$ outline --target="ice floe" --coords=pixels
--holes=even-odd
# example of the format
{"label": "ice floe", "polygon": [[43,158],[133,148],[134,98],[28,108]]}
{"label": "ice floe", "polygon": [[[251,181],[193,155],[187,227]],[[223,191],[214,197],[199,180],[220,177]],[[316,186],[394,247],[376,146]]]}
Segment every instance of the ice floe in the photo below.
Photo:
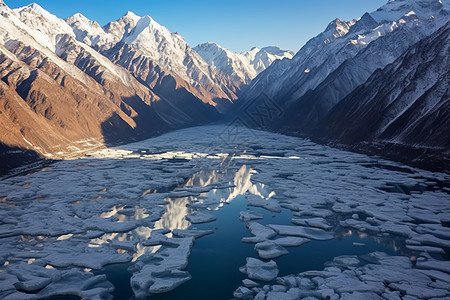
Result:
{"label": "ice floe", "polygon": [[272,241],[268,240],[263,242],[258,243],[255,245],[255,249],[258,253],[259,256],[264,259],[272,259],[288,253],[288,251],[277,243],[276,241]]}
{"label": "ice floe", "polygon": [[[447,256],[450,245],[450,175],[410,168],[397,163],[318,145],[306,140],[253,130],[257,137],[251,145],[237,141],[225,142],[219,138],[228,127],[218,125],[177,131],[144,141],[90,154],[88,158],[54,163],[50,168],[0,180],[0,299],[44,298],[64,294],[87,298],[110,298],[113,288],[103,275],[93,275],[111,264],[129,264],[132,275],[131,285],[136,297],[147,297],[151,294],[168,291],[189,280],[190,275],[185,269],[194,238],[212,234],[217,222],[203,224],[196,229],[191,224],[214,221],[216,211],[240,196],[247,206],[235,216],[237,222],[244,222],[249,232],[241,241],[255,244],[251,255],[276,260],[270,263],[250,258],[242,269],[249,278],[241,287],[235,287],[235,297],[253,297],[257,299],[325,298],[404,299],[447,298],[450,269]],[[344,238],[354,235],[365,236],[376,242],[390,241],[389,246],[399,255],[374,254],[359,257],[349,256],[334,259],[321,271],[310,271],[277,278],[277,285],[254,286],[249,280],[273,280],[278,275],[277,256],[312,240],[317,243],[337,237]],[[355,251],[370,251],[370,241],[364,249],[359,241],[353,243]],[[273,220],[266,217],[269,213],[277,216]],[[281,222],[281,216],[290,216]]]}
{"label": "ice floe", "polygon": [[278,269],[277,265],[273,260],[266,262],[253,258],[249,257],[245,260],[247,261],[246,265],[240,268],[241,272],[246,274],[250,279],[257,280],[266,281],[270,281],[276,278],[278,274]]}
{"label": "ice floe", "polygon": [[[449,274],[434,270],[424,271],[416,267],[405,257],[393,257],[379,252],[370,254],[364,257],[350,256],[336,257],[323,271],[308,271],[297,274],[277,278],[277,284],[268,286],[262,288],[256,287],[251,290],[253,294],[245,296],[263,299],[276,296],[280,299],[315,299],[320,298],[337,299],[438,299],[450,297]],[[439,262],[431,258],[427,259],[433,262]]]}
{"label": "ice floe", "polygon": [[302,237],[315,240],[326,240],[333,239],[333,235],[323,230],[315,228],[305,227],[300,226],[282,225],[277,225],[271,224],[267,226],[276,231],[279,235],[295,236]]}

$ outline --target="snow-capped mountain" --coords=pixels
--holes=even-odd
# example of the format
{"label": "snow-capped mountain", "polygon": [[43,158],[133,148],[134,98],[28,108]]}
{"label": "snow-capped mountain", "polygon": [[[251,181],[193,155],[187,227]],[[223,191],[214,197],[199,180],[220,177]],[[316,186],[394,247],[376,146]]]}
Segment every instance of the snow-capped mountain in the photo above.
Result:
{"label": "snow-capped mountain", "polygon": [[[383,102],[398,96],[397,92],[411,96],[407,90],[395,89],[390,93],[388,80],[402,87],[407,81],[411,73],[392,70],[389,76],[377,76],[365,90],[357,87],[366,82],[374,72],[392,63],[419,41],[432,35],[450,20],[449,5],[438,0],[391,0],[375,12],[365,14],[360,18],[348,22],[337,19],[330,23],[324,32],[312,39],[290,60],[277,61],[255,78],[241,98],[235,111],[241,111],[249,103],[254,103],[264,92],[277,105],[283,117],[272,119],[263,126],[275,130],[280,130],[287,133],[308,136],[316,140],[320,133],[321,140],[326,142],[334,137],[339,141],[341,130],[345,142],[360,142],[369,143],[382,140],[382,144],[397,143],[405,148],[396,147],[391,152],[374,145],[355,149],[387,156],[398,160],[402,151],[418,154],[413,147],[429,147],[437,145],[439,140],[448,140],[448,133],[437,123],[428,118],[431,114],[437,119],[450,118],[447,107],[448,91],[444,91],[442,95],[435,91],[427,96],[434,95],[440,104],[434,104],[435,111],[431,113],[424,109],[411,113],[414,117],[427,132],[418,133],[415,121],[401,116],[414,102],[415,96],[409,99],[403,98],[394,104],[395,109]],[[329,114],[342,105],[341,101],[356,89],[360,92],[351,101],[355,107],[346,106],[340,110],[340,114],[333,113],[334,125],[324,126],[324,122],[329,122]],[[420,70],[429,76],[441,59],[448,59],[448,51],[444,56],[425,62],[414,71]],[[371,132],[363,126],[373,126],[381,130],[382,126],[376,122],[377,118],[388,120],[387,111],[391,118],[402,120],[382,125],[389,127],[389,137],[384,129],[378,133]],[[411,78],[410,88],[421,88],[427,83],[434,83],[431,79],[422,78],[419,73]],[[448,74],[441,77],[438,85],[441,90],[449,84]],[[373,98],[369,105],[357,106],[368,94]],[[408,61],[414,67],[414,48]],[[355,109],[356,113],[346,114],[346,109]],[[247,122],[262,127],[250,118]],[[430,72],[425,72],[425,65],[429,65]],[[359,140],[355,139],[361,134],[363,138]],[[379,90],[384,84],[386,90]],[[370,105],[379,107],[381,111],[376,109]],[[417,138],[424,139],[422,144]],[[416,139],[411,138],[415,133]]]}
{"label": "snow-capped mountain", "polygon": [[119,37],[113,34],[109,34],[105,32],[103,28],[96,22],[90,20],[83,15],[78,13],[64,20],[70,26],[74,33],[77,40],[82,42],[95,49],[104,48],[109,48],[119,41],[121,41]]}
{"label": "snow-capped mountain", "polygon": [[[450,62],[449,58],[450,48],[450,21],[438,31],[414,45],[394,62],[382,70],[378,70],[368,80],[335,106],[322,123],[317,133],[335,142],[348,144],[355,148],[367,148],[366,143],[382,145],[387,145],[387,149],[395,147],[410,147],[422,155],[428,152],[432,152],[438,157],[446,157],[448,165],[450,158],[450,104],[449,79]],[[403,156],[409,158],[407,151],[403,151]]]}
{"label": "snow-capped mountain", "polygon": [[[129,12],[121,18],[104,26],[104,33],[99,32],[90,36],[90,40],[99,40],[103,42],[96,45],[100,52],[109,57],[113,62],[126,68],[136,77],[143,81],[148,85],[164,95],[173,96],[173,91],[166,91],[166,81],[176,81],[177,88],[183,88],[190,93],[204,101],[213,105],[218,105],[218,98],[230,102],[236,99],[239,85],[221,71],[211,68],[187,43],[183,37],[177,33],[173,33],[163,26],[159,24],[149,16],[139,17]],[[87,27],[85,22],[70,22],[76,32],[81,31]]]}
{"label": "snow-capped mountain", "polygon": [[235,53],[215,43],[204,43],[193,48],[209,65],[218,69],[231,76],[237,80],[242,82],[248,84],[260,73],[269,67],[274,61],[286,58],[291,59],[294,54],[292,51],[286,50],[282,50],[277,47],[265,47],[261,49],[254,47],[249,52]]}
{"label": "snow-capped mountain", "polygon": [[[390,49],[377,48],[368,58],[374,58],[375,62],[368,61],[359,66],[354,72],[360,73],[359,68],[368,68],[368,73],[362,76],[352,78],[351,88],[354,88],[365,81],[375,69],[384,67],[419,39],[434,32],[448,20],[449,16],[448,4],[444,4],[439,0],[391,0],[375,12],[365,14],[361,18],[349,21],[344,21],[337,19],[330,23],[324,32],[313,38],[290,60],[277,61],[253,80],[246,92],[241,98],[249,100],[256,98],[263,92],[278,101],[280,105],[287,106],[295,102],[309,91],[314,89],[347,60],[356,57],[377,40],[390,35],[400,30],[404,30],[404,36],[400,36],[394,44],[385,44]],[[390,50],[398,45],[398,49],[394,54]]]}
{"label": "snow-capped mountain", "polygon": [[230,77],[218,70],[210,67],[186,42],[178,33],[172,33],[148,16],[141,17],[129,12],[119,19],[106,25],[102,28],[97,22],[90,20],[78,13],[64,20],[60,19],[46,11],[36,4],[31,5],[13,10],[21,21],[26,24],[41,43],[56,52],[56,41],[63,33],[94,49],[111,60],[115,64],[124,67],[136,77],[165,97],[173,97],[174,93],[183,98],[194,96],[211,105],[217,106],[224,101],[230,103],[237,98],[237,94],[241,83],[233,81]]}
{"label": "snow-capped mountain", "polygon": [[[305,132],[310,132],[330,110],[359,85],[365,82],[374,71],[392,62],[412,45],[424,37],[428,36],[429,32],[440,27],[444,19],[439,20],[438,22],[434,19],[421,19],[415,14],[411,12],[401,18],[398,25],[395,30],[373,41],[354,56],[347,59],[333,71],[320,83],[312,90],[310,90],[300,97],[295,97],[291,98],[292,103],[288,107],[285,121],[290,122],[295,119],[295,129]],[[309,74],[313,77],[321,74],[315,70],[311,70]]]}
{"label": "snow-capped mountain", "polygon": [[[188,98],[174,97],[169,100],[135,78],[129,71],[113,62],[77,38],[94,42],[93,35],[84,35],[75,31],[63,20],[47,12],[35,4],[13,10],[0,1],[0,133],[0,144],[19,149],[30,149],[47,157],[65,157],[69,155],[77,155],[87,149],[126,140],[144,138],[174,128],[196,124],[217,118],[218,114],[215,109],[192,95]],[[106,47],[109,37],[98,41]],[[86,20],[79,15],[72,18],[82,22]],[[86,23],[89,25],[101,32],[95,23]]]}

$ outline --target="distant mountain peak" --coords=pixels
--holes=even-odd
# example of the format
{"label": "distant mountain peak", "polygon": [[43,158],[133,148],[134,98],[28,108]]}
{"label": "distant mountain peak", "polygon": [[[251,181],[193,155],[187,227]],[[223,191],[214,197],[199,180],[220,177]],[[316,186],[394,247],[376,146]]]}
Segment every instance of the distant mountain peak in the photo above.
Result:
{"label": "distant mountain peak", "polygon": [[35,3],[32,3],[26,6],[27,7],[34,10],[38,11],[42,11],[43,9],[39,4]]}
{"label": "distant mountain peak", "polygon": [[278,47],[272,46],[265,47],[261,49],[254,47],[248,52],[235,53],[215,43],[208,42],[196,46],[194,49],[209,65],[214,67],[244,83],[247,84],[261,72],[271,65],[274,61],[285,58],[292,58],[294,54],[292,51],[287,50],[282,50]]}
{"label": "distant mountain peak", "polygon": [[68,18],[66,19],[81,20],[86,21],[90,21],[89,19],[82,14],[80,13],[75,13],[75,14]]}
{"label": "distant mountain peak", "polygon": [[131,11],[127,11],[123,16],[123,17],[132,18],[138,18],[138,17],[135,13]]}

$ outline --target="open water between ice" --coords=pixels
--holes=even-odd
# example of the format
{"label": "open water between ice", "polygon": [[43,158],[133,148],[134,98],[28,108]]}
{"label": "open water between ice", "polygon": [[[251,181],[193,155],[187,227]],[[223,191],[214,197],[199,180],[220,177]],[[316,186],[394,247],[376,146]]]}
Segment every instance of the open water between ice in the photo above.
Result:
{"label": "open water between ice", "polygon": [[450,296],[450,176],[412,168],[398,163],[321,146],[302,139],[242,128],[231,136],[227,126],[216,125],[184,129],[144,141],[94,153],[83,159],[58,162],[44,169],[21,176],[5,178],[0,182],[0,299],[36,299],[61,297],[133,299],[224,299],[237,298],[276,299],[324,298],[337,299],[414,299],[445,298]]}

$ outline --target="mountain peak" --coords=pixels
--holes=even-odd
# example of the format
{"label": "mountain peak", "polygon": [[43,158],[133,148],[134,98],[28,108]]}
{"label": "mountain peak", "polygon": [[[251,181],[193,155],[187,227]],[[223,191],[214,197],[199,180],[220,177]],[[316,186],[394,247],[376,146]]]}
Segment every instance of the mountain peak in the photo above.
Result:
{"label": "mountain peak", "polygon": [[449,9],[449,5],[447,4],[444,5],[441,0],[389,0],[388,3],[381,7],[370,15],[379,23],[391,22],[396,21],[401,18],[410,11],[414,11],[419,17],[423,18],[427,18],[433,16],[437,13],[443,9]]}
{"label": "mountain peak", "polygon": [[130,11],[127,11],[127,13],[123,15],[120,19],[121,20],[127,21],[131,21],[136,23],[139,19],[141,19],[142,18],[138,16],[134,13]]}
{"label": "mountain peak", "polygon": [[93,22],[86,17],[80,13],[76,13],[70,17],[65,20],[68,21],[74,22],[78,21],[87,23],[89,22]]}
{"label": "mountain peak", "polygon": [[51,14],[48,12],[38,4],[36,3],[32,3],[22,8],[23,9],[28,9],[29,11],[33,11],[37,13],[42,14],[46,13]]}
{"label": "mountain peak", "polygon": [[137,15],[131,11],[127,11],[124,15],[123,17],[130,17],[134,18],[138,16]]}
{"label": "mountain peak", "polygon": [[38,4],[36,3],[32,3],[27,6],[28,7],[35,10],[40,10],[44,9]]}
{"label": "mountain peak", "polygon": [[336,32],[339,36],[342,36],[348,33],[349,27],[350,29],[349,23],[338,18],[336,18],[336,19],[329,23],[329,24],[325,30],[325,32],[332,32],[333,36]]}

